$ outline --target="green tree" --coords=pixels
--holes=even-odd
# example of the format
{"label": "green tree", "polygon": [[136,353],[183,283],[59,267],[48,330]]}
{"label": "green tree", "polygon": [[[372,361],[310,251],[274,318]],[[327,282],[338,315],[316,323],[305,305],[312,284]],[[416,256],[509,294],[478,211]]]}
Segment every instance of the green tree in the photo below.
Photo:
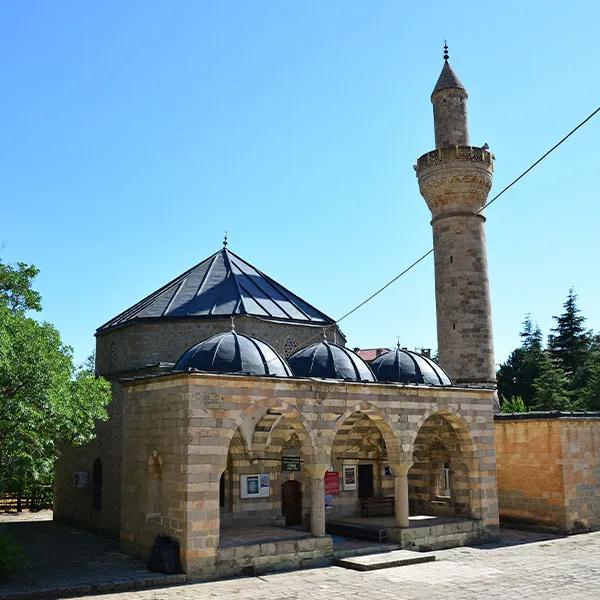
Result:
{"label": "green tree", "polygon": [[600,350],[594,350],[589,353],[583,366],[576,374],[574,386],[574,390],[572,394],[577,403],[582,409],[596,411],[600,411]]}
{"label": "green tree", "polygon": [[542,334],[539,327],[533,325],[530,315],[526,315],[520,335],[521,339],[521,346],[515,349],[509,356],[506,362],[501,365],[497,373],[498,394],[503,401],[516,397],[520,397],[526,407],[532,407],[534,394],[533,383],[540,373],[540,364],[543,359],[542,340]]}
{"label": "green tree", "polygon": [[513,396],[512,398],[506,399],[502,402],[501,409],[501,413],[522,413],[527,411],[527,409],[522,398],[519,396]]}
{"label": "green tree", "polygon": [[542,353],[542,359],[539,365],[540,369],[540,373],[534,381],[532,386],[534,391],[533,402],[533,410],[572,410],[572,405],[567,388],[568,381],[563,370],[555,367],[546,353]]}
{"label": "green tree", "polygon": [[31,283],[37,272],[36,268],[19,263],[16,268],[0,263],[0,487],[14,491],[27,491],[27,487],[51,481],[54,461],[57,453],[57,445],[65,440],[78,445],[93,438],[95,420],[107,419],[106,406],[110,400],[110,385],[106,380],[92,376],[87,370],[74,368],[71,348],[62,343],[58,331],[48,323],[38,321],[25,315],[27,310],[41,309],[39,294],[31,288]]}
{"label": "green tree", "polygon": [[592,334],[584,328],[585,319],[576,304],[577,297],[572,287],[563,306],[564,311],[561,315],[552,317],[556,320],[556,327],[552,329],[548,339],[548,349],[556,367],[561,368],[569,380],[579,368],[583,366],[592,341]]}

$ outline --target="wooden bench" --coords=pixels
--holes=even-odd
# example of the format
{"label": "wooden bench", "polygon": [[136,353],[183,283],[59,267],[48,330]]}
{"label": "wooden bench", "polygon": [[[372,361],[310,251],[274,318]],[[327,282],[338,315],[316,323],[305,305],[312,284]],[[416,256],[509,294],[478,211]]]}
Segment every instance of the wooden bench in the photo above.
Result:
{"label": "wooden bench", "polygon": [[391,496],[386,496],[384,497],[365,497],[360,499],[361,505],[361,515],[365,517],[373,516],[394,515],[395,509],[395,498]]}

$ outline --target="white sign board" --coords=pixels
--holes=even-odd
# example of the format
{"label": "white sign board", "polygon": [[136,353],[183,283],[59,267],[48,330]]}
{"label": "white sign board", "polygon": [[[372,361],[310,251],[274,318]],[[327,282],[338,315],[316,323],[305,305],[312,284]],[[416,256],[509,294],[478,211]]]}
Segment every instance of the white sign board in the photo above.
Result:
{"label": "white sign board", "polygon": [[241,498],[250,498],[269,497],[270,493],[270,485],[269,474],[255,474],[251,475],[241,475],[240,482],[240,492]]}
{"label": "white sign board", "polygon": [[342,475],[343,487],[344,490],[357,490],[357,469],[356,465],[344,464],[343,469]]}

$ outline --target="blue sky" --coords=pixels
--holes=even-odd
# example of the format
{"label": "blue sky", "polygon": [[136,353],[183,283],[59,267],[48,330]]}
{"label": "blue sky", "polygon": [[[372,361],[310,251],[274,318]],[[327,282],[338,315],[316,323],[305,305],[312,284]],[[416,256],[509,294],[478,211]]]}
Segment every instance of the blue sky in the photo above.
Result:
{"label": "blue sky", "polygon": [[[2,129],[0,152],[1,252],[3,260],[32,262],[42,270],[37,282],[45,306],[41,317],[55,324],[81,361],[94,346],[94,328],[218,249],[227,228],[231,249],[333,317],[339,317],[431,247],[429,216],[412,168],[417,157],[434,147],[430,93],[442,66],[442,43],[447,36],[452,64],[468,90],[472,144],[488,143],[497,157],[494,190],[498,191],[600,103],[597,26],[600,21],[600,4],[593,2],[360,2],[348,1],[103,2],[4,2],[0,8],[0,110]],[[497,361],[501,362],[518,342],[520,322],[530,311],[546,333],[572,285],[590,327],[600,329],[598,258],[600,115],[488,210],[487,230]],[[341,324],[351,346],[394,345],[397,335],[407,347],[436,347],[433,264],[430,258]]]}

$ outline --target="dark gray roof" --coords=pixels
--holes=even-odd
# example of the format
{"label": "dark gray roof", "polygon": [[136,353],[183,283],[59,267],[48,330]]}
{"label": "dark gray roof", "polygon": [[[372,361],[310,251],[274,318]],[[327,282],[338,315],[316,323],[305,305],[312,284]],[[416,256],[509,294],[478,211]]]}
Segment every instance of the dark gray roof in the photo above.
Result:
{"label": "dark gray roof", "polygon": [[378,381],[383,382],[396,382],[410,384],[424,384],[438,386],[451,386],[452,382],[449,377],[439,365],[430,359],[420,354],[405,349],[397,348],[379,356],[370,362],[370,366]]}
{"label": "dark gray roof", "polygon": [[325,341],[305,347],[288,358],[288,362],[295,376],[302,377],[310,377],[332,379],[340,379],[354,381],[375,381],[373,374],[367,364],[355,353],[348,349]]}
{"label": "dark gray roof", "polygon": [[460,89],[466,92],[466,88],[463,85],[447,60],[445,61],[440,75],[432,93],[432,95],[438,91],[445,89],[455,88]]}
{"label": "dark gray roof", "polygon": [[235,315],[251,315],[275,320],[322,325],[333,324],[334,320],[300,298],[225,247],[220,250],[100,327],[96,331],[100,332],[141,319],[157,319],[225,317]]}
{"label": "dark gray roof", "polygon": [[271,346],[266,343],[246,335],[231,331],[218,334],[200,342],[189,349],[181,356],[174,367],[174,371],[201,371],[217,373],[288,377],[293,374],[284,358],[279,355]]}

